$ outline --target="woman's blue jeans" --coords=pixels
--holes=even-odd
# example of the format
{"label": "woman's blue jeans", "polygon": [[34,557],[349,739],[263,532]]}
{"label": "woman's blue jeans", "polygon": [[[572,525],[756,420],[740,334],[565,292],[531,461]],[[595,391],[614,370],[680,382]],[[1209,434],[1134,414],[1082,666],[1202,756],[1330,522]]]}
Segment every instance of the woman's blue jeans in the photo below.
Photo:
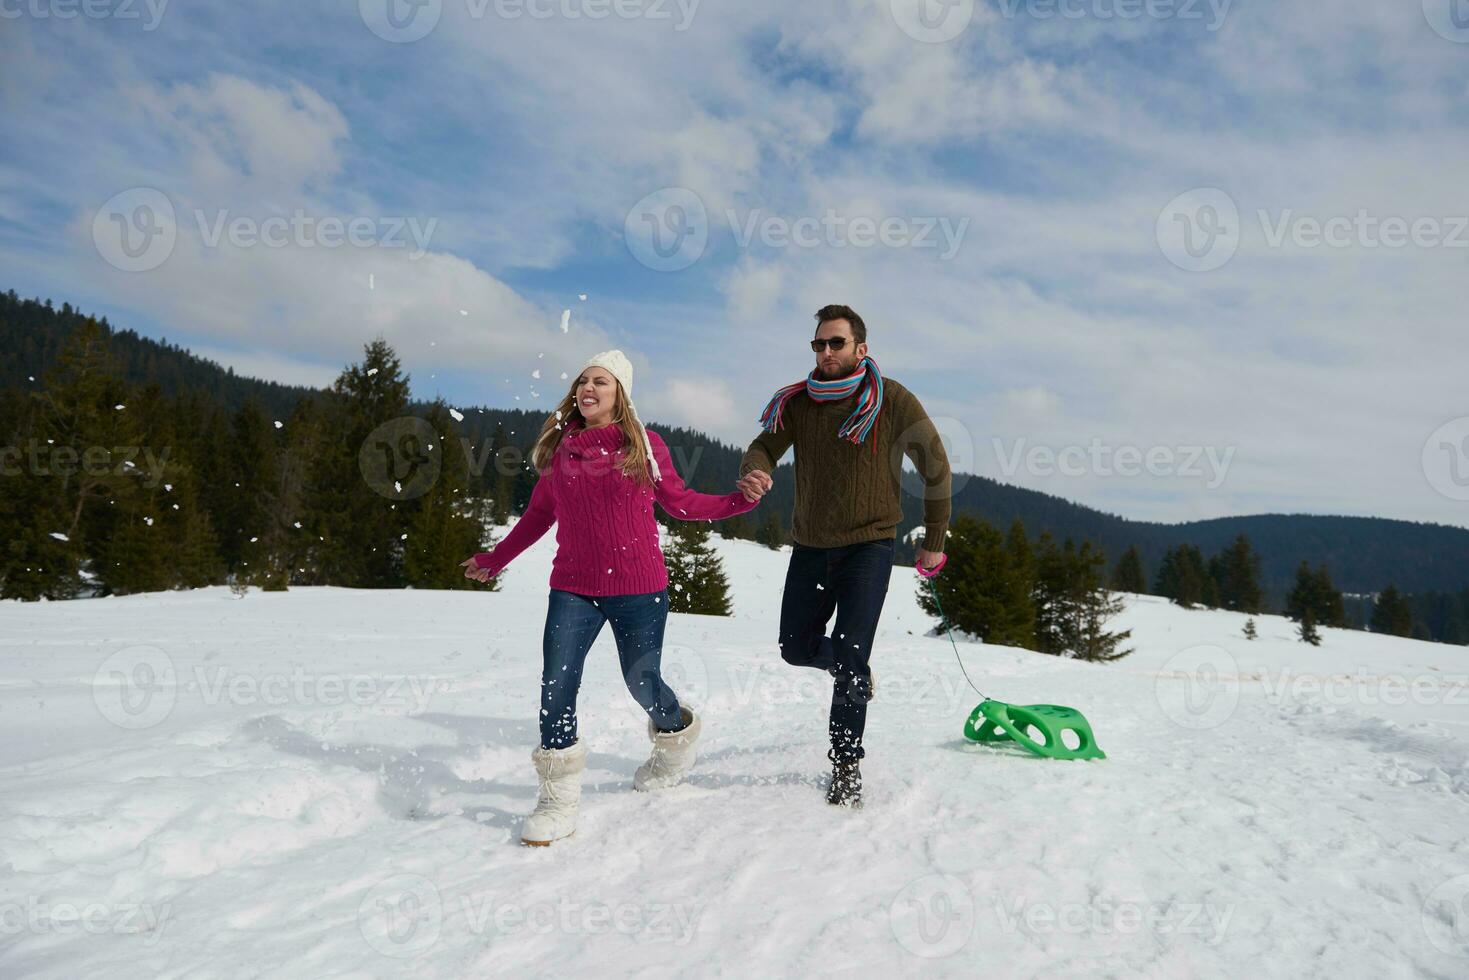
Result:
{"label": "woman's blue jeans", "polygon": [[679,701],[661,677],[661,654],[668,609],[667,590],[647,594],[591,597],[552,589],[544,632],[540,727],[542,748],[567,748],[577,741],[576,701],[586,657],[604,623],[611,625],[627,689],[661,732],[684,728]]}

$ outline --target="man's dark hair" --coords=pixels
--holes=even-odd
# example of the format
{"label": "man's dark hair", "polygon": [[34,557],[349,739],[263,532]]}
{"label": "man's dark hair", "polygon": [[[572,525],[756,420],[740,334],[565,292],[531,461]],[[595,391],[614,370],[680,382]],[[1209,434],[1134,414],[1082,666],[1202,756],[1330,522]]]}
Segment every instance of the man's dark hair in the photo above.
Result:
{"label": "man's dark hair", "polygon": [[854,343],[859,344],[866,342],[866,329],[865,324],[861,317],[849,306],[838,304],[831,304],[822,308],[815,314],[818,330],[821,323],[837,320],[844,319],[850,322]]}

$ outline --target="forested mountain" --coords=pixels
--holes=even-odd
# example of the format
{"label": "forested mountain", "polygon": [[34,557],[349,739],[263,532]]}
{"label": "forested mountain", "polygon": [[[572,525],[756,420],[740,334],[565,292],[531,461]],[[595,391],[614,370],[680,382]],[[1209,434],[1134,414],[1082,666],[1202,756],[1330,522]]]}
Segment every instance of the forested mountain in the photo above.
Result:
{"label": "forested mountain", "polygon": [[[1168,550],[1188,543],[1211,555],[1242,534],[1257,543],[1262,557],[1261,584],[1277,606],[1302,560],[1330,566],[1336,585],[1346,593],[1375,593],[1391,583],[1404,593],[1457,592],[1469,585],[1469,529],[1375,518],[1271,514],[1174,524],[1133,521],[1054,496],[1000,483],[987,477],[965,475],[954,498],[955,510],[1004,528],[1019,519],[1030,533],[1094,542],[1114,562],[1129,546],[1137,547],[1149,582]],[[41,388],[78,325],[94,323],[118,385],[149,391],[156,407],[171,399],[176,409],[204,415],[203,428],[189,439],[230,441],[230,427],[311,414],[333,401],[329,393],[244,377],[179,347],[94,321],[69,306],[21,299],[13,291],[0,295],[0,340],[7,352],[0,375],[5,404],[6,445],[16,445],[18,404]],[[494,464],[511,447],[526,455],[545,417],[541,411],[456,407],[463,419],[440,421],[460,445],[454,460],[467,469],[462,483],[468,492],[494,495],[515,511],[527,500],[535,476],[523,464],[511,470]],[[742,450],[694,431],[649,420],[666,438],[690,484],[701,490],[726,491],[734,483]],[[762,522],[774,514],[788,530],[794,490],[788,463],[776,475],[776,487],[757,514]],[[918,525],[923,510],[919,495],[906,494],[902,533]],[[404,387],[404,413],[427,417],[432,406],[412,401]],[[202,499],[222,494],[206,483],[196,489]],[[754,520],[738,528],[741,535],[754,536]],[[249,404],[248,421],[239,419]]]}

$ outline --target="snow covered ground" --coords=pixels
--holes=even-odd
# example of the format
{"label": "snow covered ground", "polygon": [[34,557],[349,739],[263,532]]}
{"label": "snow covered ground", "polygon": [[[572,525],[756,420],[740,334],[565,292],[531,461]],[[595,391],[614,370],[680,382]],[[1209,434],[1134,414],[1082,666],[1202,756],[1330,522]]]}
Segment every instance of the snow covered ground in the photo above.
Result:
{"label": "snow covered ground", "polygon": [[1004,701],[1068,703],[1086,711],[1108,760],[1060,763],[965,743],[962,722],[977,700],[916,602],[914,573],[896,572],[874,658],[879,694],[869,713],[866,809],[837,811],[822,802],[827,679],[780,663],[774,639],[786,557],[745,542],[718,542],[734,589],[732,619],[673,616],[668,629],[668,677],[706,716],[704,752],[689,784],[659,795],[634,794],[630,777],[648,751],[642,714],[622,689],[608,632],[593,651],[581,700],[582,733],[592,751],[578,834],[545,850],[518,846],[518,821],[532,805],[539,644],[552,545],[548,537],[505,574],[502,593],[385,593],[313,588],[235,598],[228,589],[0,608],[0,977],[655,975],[680,967],[700,975],[906,975],[1229,977],[1469,976],[1469,650],[1327,629],[1319,650],[1296,643],[1285,620],[1259,616],[1260,640],[1244,640],[1241,615],[1182,610],[1134,596],[1124,617],[1137,653],[1105,667],[961,642],[974,681]]}

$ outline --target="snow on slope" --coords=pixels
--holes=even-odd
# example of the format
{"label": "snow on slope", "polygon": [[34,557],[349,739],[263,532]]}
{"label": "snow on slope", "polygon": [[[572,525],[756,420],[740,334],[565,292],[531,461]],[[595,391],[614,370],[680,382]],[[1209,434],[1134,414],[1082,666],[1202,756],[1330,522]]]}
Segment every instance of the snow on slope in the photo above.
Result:
{"label": "snow on slope", "polygon": [[581,701],[581,731],[591,750],[580,830],[548,850],[518,847],[518,820],[532,805],[539,648],[552,543],[545,539],[507,571],[501,593],[384,593],[314,588],[236,598],[224,589],[0,609],[0,977],[640,975],[685,967],[706,975],[894,975],[1298,977],[1469,975],[1469,650],[1332,630],[1319,650],[1295,642],[1285,620],[1259,616],[1260,640],[1245,642],[1238,614],[1181,610],[1134,596],[1123,618],[1137,652],[1114,665],[1093,665],[961,642],[971,677],[1005,701],[1074,704],[1091,718],[1107,761],[1055,762],[965,743],[961,725],[974,703],[945,637],[929,637],[912,570],[896,569],[874,658],[879,694],[869,713],[866,809],[847,813],[824,805],[826,677],[781,664],[774,643],[786,557],[745,542],[718,542],[734,590],[733,618],[671,617],[666,655],[670,679],[707,718],[701,760],[689,784],[656,796],[633,793],[630,776],[648,750],[642,714],[621,687],[609,634],[593,648]]}

